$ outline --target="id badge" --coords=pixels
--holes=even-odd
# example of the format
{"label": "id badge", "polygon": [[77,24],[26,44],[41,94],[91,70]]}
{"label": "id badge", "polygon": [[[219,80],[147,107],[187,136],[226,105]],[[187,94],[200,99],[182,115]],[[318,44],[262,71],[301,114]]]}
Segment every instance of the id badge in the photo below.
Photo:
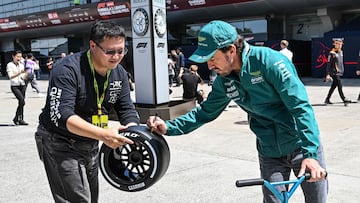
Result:
{"label": "id badge", "polygon": [[97,126],[103,128],[107,129],[108,127],[108,115],[93,115],[92,118],[92,124]]}

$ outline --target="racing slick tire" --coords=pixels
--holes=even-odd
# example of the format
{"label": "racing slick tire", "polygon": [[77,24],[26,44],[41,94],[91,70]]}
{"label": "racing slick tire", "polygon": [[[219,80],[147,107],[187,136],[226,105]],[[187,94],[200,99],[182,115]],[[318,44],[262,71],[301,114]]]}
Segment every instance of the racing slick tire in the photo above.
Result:
{"label": "racing slick tire", "polygon": [[99,154],[99,158],[100,170],[106,181],[114,187],[123,191],[132,192],[143,190],[151,186],[159,180],[166,173],[170,160],[170,151],[167,143],[163,136],[150,131],[149,127],[142,125],[128,127],[127,129],[119,131],[119,134],[132,140],[135,144],[127,144],[114,149],[102,144]]}

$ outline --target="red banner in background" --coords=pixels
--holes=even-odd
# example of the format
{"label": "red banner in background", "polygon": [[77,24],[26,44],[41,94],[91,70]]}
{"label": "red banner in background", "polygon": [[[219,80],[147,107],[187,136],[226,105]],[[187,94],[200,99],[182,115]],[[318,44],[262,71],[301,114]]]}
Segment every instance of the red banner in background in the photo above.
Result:
{"label": "red banner in background", "polygon": [[126,2],[118,3],[112,1],[110,2],[106,2],[98,3],[97,8],[97,13],[98,13],[100,18],[102,19],[111,18],[123,17],[130,16],[131,9],[130,4],[130,2]]}
{"label": "red banner in background", "polygon": [[19,28],[20,27],[18,22],[17,21],[17,20],[9,18],[2,18],[4,19],[0,19],[0,29],[3,31],[9,31],[18,30]]}
{"label": "red banner in background", "polygon": [[238,3],[251,2],[256,0],[166,0],[166,7],[167,11],[184,10],[195,8],[204,7],[215,6],[227,4]]}
{"label": "red banner in background", "polygon": [[31,29],[45,27],[60,25],[93,21],[97,19],[108,19],[115,18],[126,17],[130,16],[130,12],[131,10],[129,2],[110,1],[104,2],[90,4],[86,4],[74,7],[69,7],[61,9],[27,15],[17,16],[6,18],[0,19],[0,32],[7,32],[27,29]]}
{"label": "red banner in background", "polygon": [[[16,16],[0,19],[0,32],[7,32],[27,29],[31,29],[52,26],[93,21],[97,19],[106,19],[126,17],[130,16],[131,9],[130,0],[126,2],[114,0],[113,1],[85,4],[44,12],[26,15]],[[257,0],[184,0],[166,0],[166,7],[168,12],[180,10],[184,10],[196,8],[213,6],[236,3],[243,3]]]}

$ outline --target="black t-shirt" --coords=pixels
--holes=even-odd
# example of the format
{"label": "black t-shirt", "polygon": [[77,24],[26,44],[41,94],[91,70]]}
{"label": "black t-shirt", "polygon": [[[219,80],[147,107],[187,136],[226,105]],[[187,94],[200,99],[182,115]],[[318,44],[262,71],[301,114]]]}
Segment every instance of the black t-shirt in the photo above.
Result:
{"label": "black t-shirt", "polygon": [[198,83],[202,82],[201,81],[200,77],[194,73],[190,72],[185,72],[182,76],[181,78],[183,82],[183,98],[186,99],[191,99],[196,97]]}
{"label": "black t-shirt", "polygon": [[[39,117],[39,121],[48,131],[58,133],[64,136],[79,140],[93,140],[91,139],[73,134],[66,129],[66,122],[69,117],[76,114],[85,120],[91,123],[92,115],[97,115],[97,96],[94,87],[94,78],[89,65],[86,52],[80,52],[67,57],[55,64],[51,72],[47,96],[46,103]],[[122,66],[118,65],[115,69],[111,70],[109,77],[107,89],[105,91],[105,96],[102,105],[102,113],[108,115],[111,109],[114,108],[118,115],[119,121],[121,124],[125,125],[131,122],[139,123],[138,115],[131,100],[128,78],[126,72]],[[96,74],[97,81],[99,88],[99,95],[101,95],[106,78]]]}

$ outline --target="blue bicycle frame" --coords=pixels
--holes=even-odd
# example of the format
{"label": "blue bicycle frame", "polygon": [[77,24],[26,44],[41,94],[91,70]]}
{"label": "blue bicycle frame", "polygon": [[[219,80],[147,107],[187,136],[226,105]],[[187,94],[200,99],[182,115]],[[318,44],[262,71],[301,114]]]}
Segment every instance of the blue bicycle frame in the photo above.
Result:
{"label": "blue bicycle frame", "polygon": [[[241,187],[259,185],[263,185],[267,188],[283,203],[287,203],[298,187],[305,179],[309,179],[311,177],[310,173],[304,173],[306,174],[302,176],[295,180],[282,181],[276,182],[270,182],[261,178],[253,179],[240,180],[236,181],[236,185],[237,187]],[[293,184],[291,188],[287,191],[280,192],[274,187],[281,185],[290,185]]]}

